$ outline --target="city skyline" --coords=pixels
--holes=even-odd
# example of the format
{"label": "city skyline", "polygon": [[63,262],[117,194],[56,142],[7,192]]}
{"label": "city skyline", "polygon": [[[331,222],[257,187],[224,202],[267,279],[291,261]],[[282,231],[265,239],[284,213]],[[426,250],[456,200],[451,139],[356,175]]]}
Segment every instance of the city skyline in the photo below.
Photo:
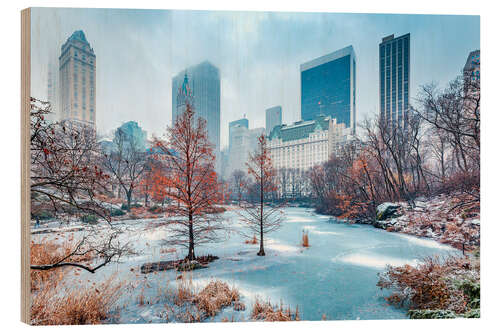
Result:
{"label": "city skyline", "polygon": [[[414,98],[420,85],[435,81],[442,84],[459,75],[469,52],[479,48],[479,16],[353,14],[174,11],[123,10],[110,9],[100,10],[49,9],[35,8],[33,13],[33,42],[38,52],[33,55],[33,67],[43,70],[33,71],[32,90],[35,97],[46,98],[47,82],[47,63],[61,45],[76,29],[84,31],[98,58],[100,66],[97,70],[97,103],[100,111],[97,115],[97,128],[100,133],[107,133],[129,120],[135,120],[150,134],[163,135],[166,125],[171,124],[171,80],[180,70],[206,60],[211,61],[221,71],[221,148],[228,145],[228,123],[245,115],[257,127],[265,127],[265,110],[274,105],[283,105],[283,123],[291,123],[300,119],[300,64],[352,44],[357,54],[357,120],[379,113],[378,62],[378,45],[384,36],[411,33],[412,37],[412,95],[410,99]],[[54,32],[50,22],[56,20],[58,29]],[[51,15],[43,15],[49,10]],[[138,58],[138,53],[146,55]]]}

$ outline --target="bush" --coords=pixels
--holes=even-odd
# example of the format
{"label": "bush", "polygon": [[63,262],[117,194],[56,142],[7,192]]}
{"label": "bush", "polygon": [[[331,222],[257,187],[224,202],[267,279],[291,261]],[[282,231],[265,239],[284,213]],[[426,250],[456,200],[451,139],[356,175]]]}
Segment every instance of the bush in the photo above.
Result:
{"label": "bush", "polygon": [[119,209],[113,208],[110,213],[111,216],[122,216],[126,214],[122,209]]}
{"label": "bush", "polygon": [[89,215],[84,215],[80,218],[83,223],[86,223],[93,224],[97,223],[97,216],[93,214],[87,214]]}
{"label": "bush", "polygon": [[444,260],[435,257],[424,259],[422,263],[415,267],[408,265],[397,267],[389,266],[386,272],[379,274],[379,281],[377,285],[382,289],[388,289],[392,291],[392,295],[387,298],[388,302],[394,305],[408,307],[410,318],[419,318],[423,319],[434,318],[450,318],[480,315],[472,310],[479,309],[480,303],[480,292],[479,269],[478,263],[467,258],[456,258],[452,257]]}
{"label": "bush", "polygon": [[453,311],[449,310],[409,310],[408,313],[410,319],[450,319],[457,318],[457,316]]}
{"label": "bush", "polygon": [[150,207],[149,206],[148,211],[151,213],[158,214],[163,212],[165,210],[162,207],[155,205]]}
{"label": "bush", "polygon": [[[130,205],[130,208],[141,208],[142,206],[142,205],[138,203],[134,203]],[[127,210],[128,212],[129,208],[127,204],[128,203],[122,203],[121,208],[121,210]]]}
{"label": "bush", "polygon": [[44,210],[37,214],[34,215],[37,216],[41,220],[46,220],[54,218],[54,214],[52,212]]}

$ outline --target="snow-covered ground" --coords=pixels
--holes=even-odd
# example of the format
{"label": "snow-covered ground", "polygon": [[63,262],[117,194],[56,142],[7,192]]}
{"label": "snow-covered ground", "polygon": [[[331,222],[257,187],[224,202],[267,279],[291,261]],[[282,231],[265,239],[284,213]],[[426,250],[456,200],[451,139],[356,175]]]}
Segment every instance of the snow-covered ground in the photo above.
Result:
{"label": "snow-covered ground", "polygon": [[[462,249],[462,245],[465,244],[466,250],[472,250],[480,246],[480,217],[478,203],[475,207],[468,206],[464,206],[467,210],[460,207],[461,203],[471,200],[464,195],[460,196],[456,195],[440,195],[429,199],[422,198],[415,201],[416,207],[410,208],[406,202],[402,202],[394,204],[400,206],[398,210],[398,217],[392,218],[385,221],[378,222],[379,226],[387,230],[416,236],[429,238],[437,241],[441,243],[448,244],[458,249]],[[385,203],[386,207],[392,203]]]}
{"label": "snow-covered ground", "polygon": [[[209,264],[209,268],[187,272],[184,278],[189,280],[200,289],[213,279],[221,280],[238,289],[246,306],[246,311],[236,311],[229,307],[210,320],[219,321],[223,318],[233,318],[237,320],[249,320],[251,309],[256,297],[290,306],[293,310],[297,305],[302,320],[321,320],[324,315],[328,320],[341,319],[383,319],[406,318],[405,310],[388,307],[384,298],[385,294],[376,287],[377,273],[382,272],[386,265],[416,264],[427,255],[459,255],[452,247],[430,240],[388,232],[365,225],[354,225],[339,223],[327,216],[317,215],[311,209],[297,208],[285,208],[286,217],[281,229],[269,235],[265,243],[266,257],[257,257],[258,246],[246,244],[238,231],[243,228],[234,210],[229,210],[223,214],[230,229],[223,242],[196,248],[197,256],[208,254],[216,255],[221,258]],[[123,231],[119,239],[129,242],[137,254],[124,258],[118,263],[112,263],[93,274],[82,271],[75,271],[66,276],[76,287],[104,280],[112,274],[117,273],[117,279],[127,284],[118,303],[119,310],[116,321],[122,323],[140,323],[176,321],[166,313],[170,302],[165,296],[170,288],[176,288],[178,273],[172,270],[143,274],[139,270],[143,263],[184,258],[185,252],[181,247],[171,252],[162,242],[169,237],[168,227],[158,219],[144,220],[123,220],[116,226]],[[45,238],[65,239],[72,233],[76,240],[85,230],[70,231],[63,229],[78,227],[78,223],[59,229],[58,224],[46,225],[52,232],[31,235],[35,242]],[[311,247],[306,249],[299,246],[303,231],[308,233]],[[107,228],[104,224],[101,232],[106,233]]]}

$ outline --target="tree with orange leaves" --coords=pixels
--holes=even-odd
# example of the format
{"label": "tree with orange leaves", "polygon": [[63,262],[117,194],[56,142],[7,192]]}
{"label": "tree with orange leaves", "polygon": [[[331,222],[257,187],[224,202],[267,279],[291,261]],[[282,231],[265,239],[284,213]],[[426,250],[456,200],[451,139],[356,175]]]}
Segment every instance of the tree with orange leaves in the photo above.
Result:
{"label": "tree with orange leaves", "polygon": [[154,202],[161,203],[163,206],[166,196],[166,187],[167,183],[166,170],[161,164],[154,160],[149,161],[145,172],[139,184],[140,192],[145,198],[145,206],[148,206],[148,201],[150,197]]}
{"label": "tree with orange leaves", "polygon": [[187,102],[186,109],[176,120],[173,127],[167,128],[167,141],[156,139],[155,146],[160,153],[156,154],[156,159],[164,162],[164,166],[168,172],[168,177],[164,177],[166,195],[178,204],[176,215],[180,217],[172,221],[169,225],[171,229],[172,235],[166,242],[166,244],[184,246],[189,250],[186,259],[195,260],[195,247],[201,244],[221,240],[221,231],[225,229],[224,221],[214,206],[224,201],[224,194],[223,187],[218,180],[214,169],[215,157],[213,150],[213,146],[208,139],[205,119],[196,116],[192,106]]}
{"label": "tree with orange leaves", "polygon": [[260,249],[257,256],[265,256],[264,245],[264,235],[270,232],[275,231],[280,228],[282,220],[283,213],[279,206],[272,206],[265,205],[264,201],[266,194],[276,191],[275,176],[275,169],[273,168],[269,150],[267,146],[266,138],[263,133],[258,139],[258,146],[255,152],[250,154],[249,160],[246,164],[248,168],[248,175],[253,179],[253,183],[247,183],[248,190],[254,190],[258,193],[259,199],[258,203],[252,202],[248,202],[239,213],[243,220],[248,226],[250,230],[250,234],[243,234],[247,237],[252,237],[256,234],[259,234],[260,240]]}

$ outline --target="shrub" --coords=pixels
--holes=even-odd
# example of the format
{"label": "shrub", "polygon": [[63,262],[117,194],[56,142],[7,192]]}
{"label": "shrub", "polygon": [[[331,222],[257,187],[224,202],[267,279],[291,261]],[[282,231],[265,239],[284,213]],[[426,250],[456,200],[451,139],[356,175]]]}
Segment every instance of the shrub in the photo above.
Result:
{"label": "shrub", "polygon": [[443,261],[435,257],[424,259],[422,263],[415,267],[408,265],[397,267],[389,266],[388,270],[379,276],[378,286],[382,289],[390,289],[394,293],[386,299],[394,305],[408,307],[410,318],[441,318],[462,317],[466,314],[472,316],[477,315],[470,310],[479,309],[480,297],[479,272],[479,264],[469,258],[449,258]]}
{"label": "shrub", "polygon": [[118,209],[115,208],[111,209],[110,214],[112,216],[122,216],[126,214],[122,209]]}
{"label": "shrub", "polygon": [[149,206],[148,210],[150,213],[157,214],[164,212],[164,208],[160,207],[162,206],[155,205],[150,207]]}
{"label": "shrub", "polygon": [[46,220],[54,218],[54,214],[52,212],[45,210],[42,211],[36,214],[40,220]]}
{"label": "shrub", "polygon": [[[129,205],[128,207],[127,203],[122,203],[121,208],[121,210],[126,210],[128,211],[129,209]],[[137,203],[134,203],[130,205],[130,208],[138,208],[142,207],[142,205]]]}
{"label": "shrub", "polygon": [[457,316],[453,311],[449,310],[409,310],[408,313],[410,319],[450,319],[457,318]]}
{"label": "shrub", "polygon": [[86,223],[93,224],[97,223],[97,216],[93,214],[87,214],[89,215],[84,215],[80,218],[83,223]]}

